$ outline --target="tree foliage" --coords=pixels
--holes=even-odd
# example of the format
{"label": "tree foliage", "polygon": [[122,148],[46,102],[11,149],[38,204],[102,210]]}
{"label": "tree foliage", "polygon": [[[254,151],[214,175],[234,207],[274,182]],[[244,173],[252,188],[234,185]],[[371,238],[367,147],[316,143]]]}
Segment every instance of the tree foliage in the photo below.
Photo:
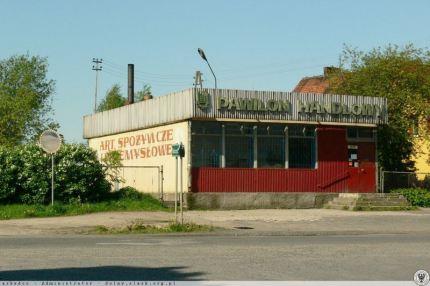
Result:
{"label": "tree foliage", "polygon": [[105,97],[104,98],[100,103],[97,108],[98,113],[99,112],[106,111],[112,109],[124,106],[126,104],[126,100],[123,96],[121,92],[121,89],[119,84],[115,84],[108,90]]}
{"label": "tree foliage", "polygon": [[124,180],[120,173],[123,166],[121,159],[121,153],[117,150],[112,150],[105,154],[101,161],[104,166],[106,175],[108,181],[116,185],[119,183],[124,182]]}
{"label": "tree foliage", "polygon": [[51,106],[55,85],[54,81],[47,78],[48,66],[47,59],[36,56],[29,56],[28,54],[13,56],[0,62],[0,145],[12,146],[36,138],[40,133],[44,129],[49,125],[52,127],[55,125],[49,116],[52,110]]}
{"label": "tree foliage", "polygon": [[145,84],[141,90],[135,93],[135,100],[136,102],[144,100],[145,97],[151,97],[152,95],[151,86]]}
{"label": "tree foliage", "polygon": [[[392,45],[386,47],[374,49],[367,53],[345,46],[341,59],[339,72],[335,73],[330,80],[330,93],[372,96],[379,96],[388,98],[388,125],[380,126],[378,130],[378,158],[385,170],[414,170],[414,164],[410,157],[414,152],[414,139],[410,130],[419,123],[425,124],[430,114],[430,51],[416,48],[412,45],[408,45],[402,48]],[[422,136],[427,136],[427,128],[422,128]]]}

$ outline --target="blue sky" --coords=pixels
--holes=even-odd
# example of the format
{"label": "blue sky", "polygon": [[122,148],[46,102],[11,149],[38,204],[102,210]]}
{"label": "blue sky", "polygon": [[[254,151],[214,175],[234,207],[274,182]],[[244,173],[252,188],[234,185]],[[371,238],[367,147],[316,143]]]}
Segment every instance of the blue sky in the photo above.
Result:
{"label": "blue sky", "polygon": [[61,125],[60,131],[69,142],[82,142],[82,116],[92,112],[94,104],[95,72],[91,70],[93,58],[104,58],[103,69],[100,75],[99,98],[103,97],[109,87],[116,83],[120,84],[126,96],[127,63],[135,63],[136,89],[140,89],[144,84],[150,84],[155,96],[192,87],[195,70],[203,71],[204,86],[212,87],[214,83],[209,69],[196,52],[198,47],[203,48],[217,76],[219,88],[225,88],[291,91],[302,77],[321,74],[324,66],[337,65],[344,43],[365,51],[378,46],[384,46],[390,43],[401,45],[412,43],[418,47],[430,47],[430,1],[351,1],[345,0],[305,1],[247,1],[243,0],[191,1],[130,1],[96,1],[86,0],[64,1],[44,0],[32,1],[16,0],[12,1],[0,0],[1,15],[0,26],[0,59],[13,55],[26,53],[47,57],[49,64],[49,78],[56,80],[56,92],[53,97],[54,117]]}

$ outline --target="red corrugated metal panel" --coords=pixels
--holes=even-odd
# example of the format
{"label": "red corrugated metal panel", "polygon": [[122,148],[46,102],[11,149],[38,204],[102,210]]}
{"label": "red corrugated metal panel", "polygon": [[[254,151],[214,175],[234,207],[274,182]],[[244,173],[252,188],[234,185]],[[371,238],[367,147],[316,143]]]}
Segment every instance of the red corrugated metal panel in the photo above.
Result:
{"label": "red corrugated metal panel", "polygon": [[[296,192],[315,191],[316,174],[316,170],[300,169],[263,169],[241,168],[193,168],[192,173],[193,191],[200,192]],[[312,190],[309,189],[309,186],[314,186]]]}
{"label": "red corrugated metal panel", "polygon": [[[364,174],[370,174],[375,168],[370,156],[374,150],[374,143],[363,143],[361,158],[369,158],[367,163],[364,163],[365,172],[357,173],[355,169],[348,168],[348,152],[345,128],[324,127],[318,129],[318,169],[291,169],[259,168],[192,168],[192,190],[195,192],[373,192],[375,188],[374,175],[372,183],[370,176],[363,179]],[[356,180],[366,182],[361,187],[351,190],[351,185],[347,183]]]}
{"label": "red corrugated metal panel", "polygon": [[374,143],[364,142],[360,143],[357,143],[358,147],[358,155],[359,167],[350,167],[350,172],[353,174],[351,178],[348,183],[349,185],[349,189],[353,192],[374,192],[376,188],[376,182],[375,151],[375,147]]}
{"label": "red corrugated metal panel", "polygon": [[318,129],[318,177],[317,175],[318,187],[322,192],[348,192],[348,187],[347,180],[349,176],[348,169],[348,153],[346,135],[346,129],[342,127],[322,127]]}

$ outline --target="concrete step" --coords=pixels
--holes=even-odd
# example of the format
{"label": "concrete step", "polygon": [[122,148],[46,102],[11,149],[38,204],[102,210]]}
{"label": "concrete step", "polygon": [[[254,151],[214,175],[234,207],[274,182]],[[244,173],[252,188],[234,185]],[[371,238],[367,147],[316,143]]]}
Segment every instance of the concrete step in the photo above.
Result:
{"label": "concrete step", "polygon": [[354,203],[358,200],[357,199],[347,198],[336,198],[331,201],[337,203],[342,204],[347,204]]}
{"label": "concrete step", "polygon": [[413,208],[409,205],[404,205],[406,206],[356,206],[352,208],[352,210],[357,211],[395,211],[410,210]]}
{"label": "concrete step", "polygon": [[332,209],[351,210],[401,210],[409,209],[410,205],[408,201],[401,195],[397,194],[376,194],[342,193],[336,198],[328,202],[324,207]]}

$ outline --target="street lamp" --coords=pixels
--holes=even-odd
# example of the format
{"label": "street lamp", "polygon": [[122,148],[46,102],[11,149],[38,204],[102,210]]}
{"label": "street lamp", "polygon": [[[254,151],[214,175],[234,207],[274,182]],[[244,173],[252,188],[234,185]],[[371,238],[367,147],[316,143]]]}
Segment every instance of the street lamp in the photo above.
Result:
{"label": "street lamp", "polygon": [[203,50],[204,49],[198,48],[198,52],[202,59],[206,61],[214,77],[215,81],[215,89],[217,89],[217,80],[215,75],[207,59]]}

